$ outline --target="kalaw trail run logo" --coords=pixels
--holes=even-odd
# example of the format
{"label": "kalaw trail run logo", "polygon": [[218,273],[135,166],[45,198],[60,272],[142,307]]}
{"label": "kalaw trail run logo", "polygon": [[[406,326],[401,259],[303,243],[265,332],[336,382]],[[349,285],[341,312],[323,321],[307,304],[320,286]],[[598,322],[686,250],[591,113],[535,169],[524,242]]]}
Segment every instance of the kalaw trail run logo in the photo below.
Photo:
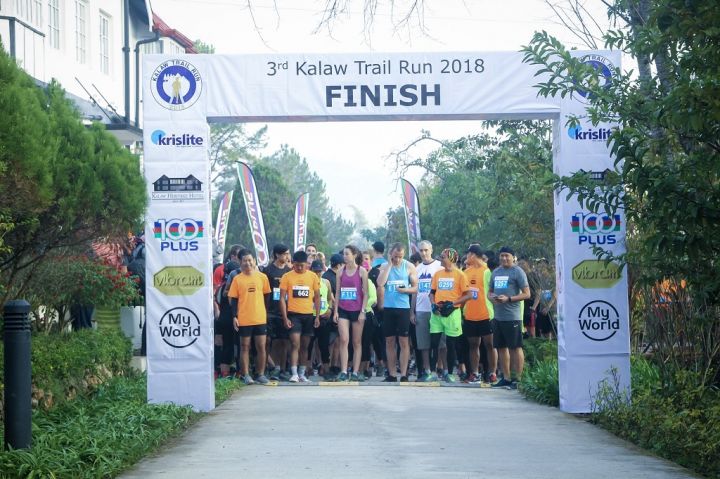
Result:
{"label": "kalaw trail run logo", "polygon": [[151,90],[156,102],[168,110],[181,111],[191,107],[200,97],[202,90],[202,80],[199,71],[190,63],[184,60],[174,59],[162,63],[153,72],[151,78]]}
{"label": "kalaw trail run logo", "polygon": [[615,66],[609,59],[601,55],[593,54],[589,54],[582,57],[582,63],[593,67],[597,72],[597,77],[592,77],[585,80],[587,86],[594,87],[585,90],[584,85],[576,85],[576,92],[578,96],[573,96],[582,103],[589,103],[593,97],[592,90],[597,87],[605,89],[609,88],[613,79]]}

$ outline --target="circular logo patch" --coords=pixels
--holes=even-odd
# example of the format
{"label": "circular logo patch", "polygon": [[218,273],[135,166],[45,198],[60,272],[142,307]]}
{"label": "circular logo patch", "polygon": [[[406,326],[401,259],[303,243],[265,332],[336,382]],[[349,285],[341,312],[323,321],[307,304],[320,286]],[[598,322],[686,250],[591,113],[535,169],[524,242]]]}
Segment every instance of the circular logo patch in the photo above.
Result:
{"label": "circular logo patch", "polygon": [[164,62],[155,69],[151,77],[151,90],[154,98],[162,107],[175,111],[180,111],[191,107],[200,97],[202,90],[202,80],[197,68],[187,61],[174,59]]}

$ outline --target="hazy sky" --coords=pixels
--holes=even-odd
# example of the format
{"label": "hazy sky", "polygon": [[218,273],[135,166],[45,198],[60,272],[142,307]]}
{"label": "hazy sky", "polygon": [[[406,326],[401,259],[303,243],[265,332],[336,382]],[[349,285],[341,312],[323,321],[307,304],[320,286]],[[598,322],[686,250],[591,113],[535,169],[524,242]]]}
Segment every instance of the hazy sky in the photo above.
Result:
{"label": "hazy sky", "polygon": [[[318,53],[460,51],[516,51],[529,42],[534,31],[546,30],[572,46],[584,48],[571,33],[559,24],[552,11],[543,0],[425,0],[424,33],[418,26],[418,16],[411,19],[412,29],[393,27],[393,21],[409,2],[396,0],[395,18],[388,8],[379,8],[368,36],[364,28],[362,8],[364,0],[353,0],[349,13],[333,23],[331,34],[326,28],[316,32],[326,0],[252,0],[254,21],[245,0],[152,0],[153,10],[168,24],[192,39],[200,39],[215,46],[217,53],[230,54],[257,53]],[[402,149],[426,129],[439,139],[453,139],[479,131],[478,121],[432,122],[414,122],[275,123],[269,125],[267,154],[286,143],[298,150],[326,182],[330,201],[349,218],[353,218],[349,205],[358,206],[371,224],[381,224],[388,208],[401,205],[391,161],[385,160],[392,152]],[[600,1],[588,1],[598,21],[606,21],[606,14]],[[435,147],[426,141],[410,151],[415,156],[422,156]],[[422,171],[411,171],[405,178],[418,183]],[[366,172],[364,180],[348,182],[346,178],[357,178],[358,167]],[[249,129],[261,126],[250,124]]]}

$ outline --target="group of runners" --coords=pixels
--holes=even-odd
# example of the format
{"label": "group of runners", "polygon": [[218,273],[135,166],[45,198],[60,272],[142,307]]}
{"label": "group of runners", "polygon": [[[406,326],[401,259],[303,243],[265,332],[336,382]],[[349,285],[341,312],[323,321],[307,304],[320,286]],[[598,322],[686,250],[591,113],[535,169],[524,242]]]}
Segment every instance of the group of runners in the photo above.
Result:
{"label": "group of runners", "polygon": [[293,382],[307,382],[312,374],[320,374],[325,381],[366,381],[374,374],[386,382],[433,381],[477,383],[486,382],[494,387],[515,388],[523,369],[523,302],[531,297],[526,272],[518,266],[513,249],[504,246],[499,252],[499,264],[492,272],[487,264],[488,257],[478,244],[470,245],[462,257],[452,248],[445,248],[436,259],[430,241],[422,241],[408,262],[405,258],[405,247],[399,243],[392,244],[385,259],[383,243],[375,242],[371,252],[362,252],[351,244],[329,260],[312,245],[292,254],[287,246],[280,244],[273,246],[273,261],[262,269],[257,268],[253,252],[238,245],[232,246],[226,264],[217,266],[215,273],[216,374],[221,377],[232,377],[231,368],[238,347],[236,376],[248,384],[283,380]]}

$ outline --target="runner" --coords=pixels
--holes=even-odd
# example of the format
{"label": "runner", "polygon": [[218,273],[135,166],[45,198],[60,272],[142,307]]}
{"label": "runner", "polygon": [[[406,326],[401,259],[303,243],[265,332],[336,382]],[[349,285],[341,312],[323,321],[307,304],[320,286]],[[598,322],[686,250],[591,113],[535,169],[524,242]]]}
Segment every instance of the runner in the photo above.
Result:
{"label": "runner", "polygon": [[493,345],[493,329],[492,325],[493,309],[492,304],[487,297],[489,289],[491,274],[490,270],[482,259],[483,252],[479,245],[473,244],[468,248],[466,261],[467,267],[465,274],[469,281],[472,298],[465,303],[464,310],[464,316],[463,331],[468,340],[469,356],[469,375],[464,382],[469,383],[481,383],[479,372],[480,344],[484,343],[489,366],[485,372],[489,375],[490,382],[496,382],[495,372],[497,365],[497,355]]}
{"label": "runner", "polygon": [[298,369],[299,358],[307,358],[307,351],[310,340],[314,333],[314,329],[320,325],[319,314],[321,304],[319,276],[307,270],[307,254],[303,251],[296,251],[292,256],[293,268],[282,277],[280,284],[280,311],[286,328],[290,330],[291,352],[291,375],[290,382],[307,382],[304,365]]}
{"label": "runner", "polygon": [[[373,340],[377,326],[377,322],[375,316],[373,308],[377,305],[377,292],[376,287],[372,281],[368,281],[368,297],[367,306],[365,310],[366,318],[363,328],[362,337],[362,355],[360,368],[358,372],[358,376],[365,376],[359,380],[371,379],[372,373],[369,368],[369,364],[371,357],[371,349],[373,345]],[[376,350],[376,356],[380,355]]]}
{"label": "runner", "polygon": [[317,246],[315,245],[316,244],[310,243],[306,245],[305,250],[305,252],[309,255],[307,256],[314,255],[317,253]]}
{"label": "runner", "polygon": [[336,289],[339,293],[338,300],[335,304],[334,319],[338,325],[340,356],[340,367],[341,371],[338,380],[347,381],[348,353],[348,348],[350,337],[350,328],[352,323],[353,359],[353,371],[350,379],[354,381],[361,381],[365,377],[358,374],[360,366],[362,353],[362,332],[364,324],[368,297],[368,284],[367,271],[361,267],[362,257],[357,247],[348,244],[343,250],[344,265],[337,276]]}
{"label": "runner", "polygon": [[[219,377],[226,378],[231,377],[230,370],[230,366],[233,362],[234,353],[235,335],[233,327],[233,319],[235,315],[228,298],[227,293],[231,282],[230,277],[232,273],[240,268],[240,264],[231,260],[222,265],[223,271],[223,276],[214,293],[214,302],[216,306],[217,316],[214,327],[215,333],[215,358],[216,368],[219,368]],[[237,253],[233,253],[233,257],[237,258]]]}
{"label": "runner", "polygon": [[241,273],[235,276],[228,292],[234,317],[233,324],[240,337],[241,347],[240,373],[243,378],[244,383],[248,385],[254,382],[250,373],[249,365],[250,359],[251,338],[255,338],[256,359],[257,383],[266,384],[270,381],[265,375],[267,322],[266,301],[270,298],[271,290],[267,276],[257,271],[254,258],[250,250],[243,250],[238,255],[241,261]]}
{"label": "runner", "polygon": [[321,260],[315,260],[311,266],[311,271],[317,275],[320,280],[320,286],[319,290],[321,299],[320,304],[320,325],[314,331],[315,336],[320,352],[323,371],[326,380],[330,380],[330,334],[331,332],[329,323],[332,323],[331,317],[334,309],[334,298],[331,286],[329,281],[320,275],[323,273],[323,265]]}
{"label": "runner", "polygon": [[371,264],[371,267],[381,266],[383,264],[387,263],[387,261],[384,257],[385,244],[381,241],[377,241],[372,244],[372,250],[373,256]]}
{"label": "runner", "polygon": [[[522,269],[514,264],[514,251],[508,247],[502,247],[499,254],[500,266],[493,271],[488,296],[495,305],[494,309],[495,317],[494,346],[498,352],[498,357],[503,373],[503,378],[491,386],[515,389],[522,374],[524,362],[524,355],[522,347],[522,315],[519,303],[530,296],[529,286],[526,275]],[[511,364],[515,366],[511,372]]]}
{"label": "runner", "polygon": [[266,266],[263,271],[268,278],[273,293],[268,305],[268,318],[267,322],[269,335],[271,339],[271,356],[274,366],[270,374],[270,380],[287,380],[291,377],[285,370],[290,349],[289,331],[285,326],[280,310],[280,284],[282,276],[291,270],[289,266],[290,258],[289,248],[283,244],[275,244],[273,248],[273,262]]}
{"label": "runner", "polygon": [[411,295],[417,293],[418,278],[414,265],[404,259],[404,246],[400,243],[395,243],[391,246],[390,253],[391,261],[381,267],[378,282],[378,308],[383,311],[383,330],[386,340],[386,354],[388,374],[384,382],[396,382],[396,362],[397,358],[396,341],[400,344],[400,382],[408,382],[407,374],[410,352],[410,347],[408,338],[410,323],[410,301]]}
{"label": "runner", "polygon": [[421,263],[417,266],[418,282],[418,293],[413,295],[412,302],[414,314],[411,314],[411,321],[415,321],[416,343],[420,354],[416,355],[416,361],[418,365],[418,382],[424,382],[430,379],[432,372],[431,372],[429,355],[431,346],[430,331],[431,304],[429,297],[432,278],[435,273],[443,269],[441,262],[432,257],[433,250],[432,245],[429,241],[423,240],[418,245],[419,253],[421,257]]}
{"label": "runner", "polygon": [[[335,380],[340,373],[340,354],[339,341],[336,341],[338,336],[337,323],[333,320],[328,322],[329,334],[329,341],[331,354],[330,361],[331,366],[329,371],[323,371],[326,380]],[[323,278],[327,279],[330,283],[333,296],[337,302],[337,293],[335,289],[337,281],[337,273],[342,267],[343,263],[343,259],[342,255],[336,253],[331,256],[330,261],[330,268],[323,274]],[[334,313],[334,304],[333,311]]]}
{"label": "runner", "polygon": [[447,363],[443,372],[443,379],[447,382],[456,382],[453,372],[456,354],[456,338],[462,334],[461,315],[460,309],[466,301],[472,298],[468,281],[464,273],[457,268],[458,252],[451,248],[446,248],[441,255],[441,262],[444,268],[433,275],[429,298],[432,305],[432,312],[430,320],[431,346],[432,351],[431,358],[431,369],[435,369],[442,332],[445,333],[447,349]]}

